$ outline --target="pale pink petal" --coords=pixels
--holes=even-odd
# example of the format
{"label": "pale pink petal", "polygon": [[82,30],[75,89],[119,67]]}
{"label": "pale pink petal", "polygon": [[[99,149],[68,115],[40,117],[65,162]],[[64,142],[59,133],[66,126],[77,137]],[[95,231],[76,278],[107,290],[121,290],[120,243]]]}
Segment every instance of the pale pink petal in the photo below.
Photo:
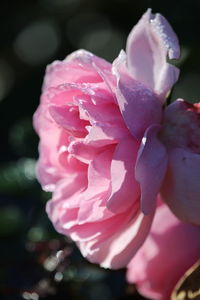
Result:
{"label": "pale pink petal", "polygon": [[[105,151],[104,151],[95,157],[90,163],[88,167],[88,187],[83,196],[84,200],[86,201],[96,196],[97,196],[98,199],[98,194],[100,194],[108,190],[110,185],[110,166],[112,159],[114,149],[113,148],[109,148]],[[98,185],[98,189],[97,191],[97,187]]]}
{"label": "pale pink petal", "polygon": [[67,154],[66,156],[66,160],[59,160],[62,156],[62,146],[67,144],[68,138],[68,134],[58,129],[55,125],[53,131],[51,126],[45,130],[40,130],[40,136],[41,140],[39,146],[39,150],[40,156],[37,165],[36,174],[37,172],[37,177],[40,181],[42,185],[44,190],[49,191],[53,191],[58,180],[60,180],[64,175],[66,171],[67,163]]}
{"label": "pale pink petal", "polygon": [[68,148],[69,153],[74,157],[82,162],[87,164],[97,155],[103,150],[106,150],[99,147],[94,147],[94,145],[93,144],[85,143],[84,139],[80,139],[71,142]]}
{"label": "pale pink petal", "polygon": [[[69,193],[73,188],[73,183],[74,177],[72,177],[72,186],[65,184],[64,180],[58,184],[58,188],[54,194],[52,200],[48,202],[47,211],[54,225],[59,232],[70,235],[73,240],[77,242],[91,242],[86,246],[90,248],[90,252],[96,251],[98,244],[110,238],[115,234],[117,230],[120,230],[133,219],[134,215],[138,212],[138,205],[133,206],[126,212],[122,214],[114,214],[107,210],[105,206],[103,206],[100,198],[96,197],[95,202],[94,199],[83,199],[82,195],[84,194],[84,184],[77,182],[77,187],[73,194]],[[81,208],[83,208],[82,217],[85,217],[85,221],[79,217],[81,217],[79,212]],[[81,177],[77,177],[76,180],[81,180]]]}
{"label": "pale pink petal", "polygon": [[135,163],[139,146],[139,144],[134,138],[130,139],[130,138],[121,141],[116,147],[115,151],[113,155],[111,166],[111,176],[112,192],[110,197],[108,200],[107,205],[108,209],[115,213],[120,213],[125,211],[137,201],[138,201],[140,191],[138,182],[135,180],[134,171]]}
{"label": "pale pink petal", "polygon": [[[100,76],[101,80],[102,81],[106,82],[106,78],[110,77],[109,78],[110,81],[112,76],[111,69],[111,64],[105,60],[97,56],[92,53],[85,50],[78,50],[67,56],[66,59],[67,62],[72,62],[76,63],[76,65],[80,66],[84,70],[86,69],[87,71],[87,68],[92,71],[93,70]],[[83,82],[91,82],[87,80],[86,80]]]}
{"label": "pale pink petal", "polygon": [[116,80],[115,76],[113,76],[111,68],[111,64],[104,60],[98,57],[93,55],[92,64],[95,68],[95,69],[101,77],[109,89],[113,96],[113,98],[115,98],[115,94],[114,94],[113,90],[116,85]]}
{"label": "pale pink petal", "polygon": [[102,146],[115,144],[121,140],[126,138],[129,137],[130,137],[130,135],[127,129],[122,127],[122,128],[114,126],[110,125],[112,126],[101,125],[101,126],[94,125],[89,129],[89,133],[86,137],[84,141],[89,144],[95,146],[102,147]]}
{"label": "pale pink petal", "polygon": [[[86,193],[83,193],[82,197],[81,201],[82,200],[77,216],[77,224],[79,225],[88,224],[88,226],[92,226],[93,227],[96,222],[105,222],[105,220],[109,219],[114,216],[114,214],[106,208],[107,207],[103,204],[109,197],[110,193],[110,189],[98,193],[98,195],[88,195],[89,197],[93,196],[93,198],[90,198],[86,199]],[[104,225],[106,224],[102,223],[102,227],[106,226]]]}
{"label": "pale pink petal", "polygon": [[[119,268],[123,267],[127,264],[138,249],[142,244],[148,233],[150,228],[153,216],[143,216],[142,214],[138,214],[138,203],[123,214],[112,214],[110,211],[110,217],[105,219],[103,215],[98,221],[98,217],[93,223],[86,223],[79,222],[77,215],[78,211],[74,205],[70,206],[70,201],[73,205],[74,201],[80,208],[81,203],[82,189],[84,185],[81,184],[81,178],[73,178],[69,178],[69,185],[65,185],[65,180],[60,184],[60,188],[55,191],[54,199],[48,202],[47,211],[57,231],[61,233],[70,235],[71,238],[78,243],[83,255],[93,262],[102,263],[103,267]],[[95,211],[90,212],[95,216]],[[100,214],[97,209],[96,214]]]}
{"label": "pale pink petal", "polygon": [[129,35],[127,42],[127,56],[128,68],[133,78],[141,82],[150,88],[159,95],[160,99],[164,102],[167,94],[171,89],[173,85],[178,79],[179,71],[176,67],[168,63],[166,59],[178,59],[180,54],[179,43],[176,35],[167,20],[161,14],[152,14],[149,8],[135,27],[134,27]]}
{"label": "pale pink petal", "polygon": [[[91,124],[101,125],[104,126],[108,126],[115,125],[115,127],[118,127],[124,129],[125,127],[124,122],[122,117],[118,106],[110,101],[110,99],[108,96],[106,103],[102,103],[100,100],[99,103],[95,103],[87,101],[88,102],[83,102],[81,98],[79,105],[84,111],[86,111],[89,118]],[[95,100],[95,97],[92,98]]]}
{"label": "pale pink petal", "polygon": [[90,104],[91,100],[94,104],[98,104],[98,101],[101,105],[105,102],[110,102],[110,103],[114,102],[113,98],[109,91],[107,90],[106,89],[105,83],[101,83],[97,85],[93,83],[70,83],[66,82],[66,83],[58,85],[59,86],[46,88],[42,95],[41,100],[42,104],[48,104],[61,105],[72,104],[77,105],[82,102],[84,102],[82,103],[89,102]]}
{"label": "pale pink petal", "polygon": [[160,190],[165,174],[167,167],[168,158],[167,156],[167,152],[164,145],[158,139],[157,135],[160,129],[160,126],[151,126],[146,132],[142,140],[137,159],[136,163],[135,172],[136,179],[140,183],[141,193],[141,209],[144,214],[149,214],[153,212],[155,208],[156,204],[156,198]]}
{"label": "pale pink petal", "polygon": [[113,72],[117,75],[117,80],[116,95],[118,104],[125,122],[128,128],[132,135],[138,139],[141,139],[145,131],[150,125],[154,124],[158,124],[161,122],[162,114],[162,107],[161,103],[154,93],[149,89],[141,83],[131,78],[128,74],[125,65],[126,58],[122,51],[118,58],[114,61],[113,66]]}
{"label": "pale pink petal", "polygon": [[112,148],[121,140],[126,138],[129,137],[129,132],[123,128],[119,128],[112,126],[97,126],[93,126],[88,128],[89,132],[87,136],[83,139],[79,139],[71,140],[70,144],[68,148],[69,153],[75,157],[76,158],[85,163],[89,163],[92,159],[95,159],[96,155],[103,151],[107,148],[107,149]]}
{"label": "pale pink petal", "polygon": [[[86,173],[78,172],[60,180],[56,187],[56,189],[51,200],[47,202],[46,209],[48,215],[57,231],[63,233],[67,233],[63,229],[63,220],[68,210],[68,222],[70,222],[77,219],[77,213],[76,209],[78,208],[80,201],[80,197],[87,185],[87,180]],[[73,219],[70,213],[73,209]]]}
{"label": "pale pink petal", "polygon": [[[87,222],[84,223],[79,221],[78,218],[76,225],[70,228],[69,234],[74,241],[82,244],[82,250],[85,245],[84,253],[90,254],[98,251],[100,244],[109,239],[117,232],[115,231],[121,231],[125,226],[125,224],[129,223],[134,215],[135,212],[133,208],[127,212],[123,214],[113,214],[109,211],[102,207],[101,212],[97,212],[102,219],[95,218],[95,214],[93,212],[91,219]],[[67,221],[65,225],[63,222],[63,228],[66,228]],[[99,207],[94,205],[92,209]],[[94,222],[92,222],[92,217],[94,217]],[[109,251],[105,246],[105,251]],[[66,220],[68,214],[66,212]]]}
{"label": "pale pink petal", "polygon": [[[91,53],[84,50],[80,50],[74,52],[70,55],[63,61],[56,61],[47,67],[46,72],[45,78],[43,86],[43,92],[47,88],[51,87],[55,87],[62,84],[70,82],[78,83],[91,82],[99,82],[103,81],[101,77],[93,66],[92,64],[94,55]],[[98,59],[103,61],[103,59],[99,58]],[[106,64],[109,65],[109,63]]]}
{"label": "pale pink petal", "polygon": [[114,215],[109,211],[107,209],[105,204],[110,194],[110,166],[113,154],[114,149],[111,148],[101,153],[95,157],[95,159],[90,162],[88,169],[88,186],[86,190],[82,194],[82,202],[81,200],[78,216],[78,224],[82,224],[90,222],[99,222],[108,218]]}
{"label": "pale pink petal", "polygon": [[169,163],[167,173],[165,178],[163,184],[161,192],[164,200],[168,205],[175,215],[184,221],[200,225],[200,181],[199,183],[200,175],[200,155],[186,150],[182,148],[174,148],[169,151]]}

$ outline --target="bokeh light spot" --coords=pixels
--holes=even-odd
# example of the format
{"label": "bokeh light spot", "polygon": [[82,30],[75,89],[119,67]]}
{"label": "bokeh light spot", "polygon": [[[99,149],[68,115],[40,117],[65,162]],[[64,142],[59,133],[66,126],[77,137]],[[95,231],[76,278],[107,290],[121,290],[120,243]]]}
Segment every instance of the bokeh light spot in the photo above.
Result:
{"label": "bokeh light spot", "polygon": [[47,233],[44,228],[38,226],[34,226],[36,227],[33,227],[29,230],[28,235],[28,239],[29,237],[30,241],[35,242],[40,242],[46,239],[47,237]]}
{"label": "bokeh light spot", "polygon": [[63,277],[63,274],[60,272],[56,272],[55,276],[54,277],[55,281],[58,282],[62,281]]}
{"label": "bokeh light spot", "polygon": [[112,25],[109,21],[104,15],[93,13],[82,13],[77,15],[69,20],[67,26],[67,36],[71,43],[75,48],[82,48],[92,52],[97,55],[103,57],[108,60],[112,61],[119,54],[120,50],[124,47],[125,43],[125,38],[121,32],[116,29],[114,29]]}
{"label": "bokeh light spot", "polygon": [[47,20],[37,21],[29,25],[22,30],[17,37],[14,43],[14,49],[19,58],[24,62],[30,65],[32,65],[44,63],[55,54],[58,49],[60,43],[60,39],[58,29],[56,25],[52,22]]}

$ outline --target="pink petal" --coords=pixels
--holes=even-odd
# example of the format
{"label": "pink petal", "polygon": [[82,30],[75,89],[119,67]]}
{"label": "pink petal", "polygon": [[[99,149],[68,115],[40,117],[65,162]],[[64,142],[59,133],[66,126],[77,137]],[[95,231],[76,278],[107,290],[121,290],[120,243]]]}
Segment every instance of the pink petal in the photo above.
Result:
{"label": "pink petal", "polygon": [[[85,111],[86,111],[89,117],[91,125],[92,124],[96,124],[104,126],[108,126],[115,125],[115,127],[124,128],[125,128],[122,116],[121,115],[119,108],[116,104],[112,103],[110,95],[106,98],[106,103],[102,103],[102,101],[99,101],[99,103],[93,103],[93,101],[89,103],[89,101],[84,103],[81,99],[80,102],[79,107]],[[93,96],[94,101],[95,100],[95,96]]]}
{"label": "pink petal", "polygon": [[[70,228],[70,235],[73,240],[79,244],[82,244],[81,248],[82,248],[85,254],[90,255],[98,250],[100,244],[111,238],[118,231],[120,231],[125,228],[127,224],[131,221],[135,213],[134,208],[123,214],[113,214],[109,211],[103,205],[98,207],[96,204],[92,207],[91,213],[91,217],[94,217],[94,221],[93,223],[92,218],[85,223],[79,221],[78,219],[76,225]],[[101,213],[98,212],[99,219],[96,217],[95,219],[95,209],[98,209],[101,208]],[[110,250],[106,248],[105,251]],[[63,226],[65,227],[65,223]]]}
{"label": "pink petal", "polygon": [[121,140],[126,138],[129,137],[130,137],[130,135],[126,128],[122,128],[114,126],[108,126],[104,125],[100,126],[95,126],[95,125],[90,128],[89,133],[85,139],[85,142],[91,145],[93,145],[97,147],[101,147],[107,145],[115,144]]}
{"label": "pink petal", "polygon": [[[66,212],[68,212],[67,219],[67,223],[77,219],[77,215],[76,210],[79,205],[81,195],[87,184],[86,173],[77,172],[76,174],[72,174],[64,179],[60,180],[56,187],[52,200],[48,201],[46,206],[46,210],[48,215],[57,231],[63,233],[67,233],[63,229],[63,219],[66,215]],[[70,213],[74,209],[73,215],[73,219]],[[70,211],[69,213],[69,209],[71,209]],[[74,214],[75,211],[75,216]]]}
{"label": "pink petal", "polygon": [[[128,266],[127,278],[129,282],[137,284],[137,288],[141,294],[149,299],[160,300],[169,300],[172,290],[177,282],[187,269],[194,264],[198,258],[199,260],[200,246],[200,241],[199,237],[200,233],[200,227],[181,222],[174,216],[166,205],[161,205],[156,211],[155,217],[149,234],[145,242],[133,258],[131,262]],[[166,281],[166,275],[168,278]]]}
{"label": "pink petal", "polygon": [[164,102],[167,94],[171,89],[173,85],[177,80],[179,75],[179,70],[174,66],[168,63],[167,64],[167,59],[178,59],[180,54],[179,43],[176,35],[167,20],[161,14],[152,14],[149,8],[135,27],[134,27],[129,35],[127,42],[127,52],[128,68],[133,77],[153,90],[159,95],[160,99]]}
{"label": "pink petal", "polygon": [[49,111],[51,115],[58,125],[59,125],[75,136],[82,137],[86,136],[87,131],[85,127],[90,123],[81,119],[80,120],[78,107],[65,105],[66,106],[58,106],[52,105],[49,107]]}
{"label": "pink petal", "polygon": [[111,173],[112,193],[107,203],[108,209],[115,213],[120,213],[126,210],[138,200],[139,196],[139,186],[135,179],[134,175],[134,171],[135,163],[139,146],[139,143],[134,139],[129,138],[121,141],[116,147],[112,160],[111,167]]}
{"label": "pink petal", "polygon": [[114,61],[113,66],[113,71],[116,75],[118,81],[116,91],[116,95],[119,106],[120,109],[125,122],[132,135],[138,139],[141,139],[145,131],[150,125],[154,124],[158,124],[161,122],[162,114],[162,107],[161,103],[154,93],[149,89],[141,83],[133,79],[128,75],[127,70],[125,65],[126,61],[125,53],[121,52],[118,58]]}
{"label": "pink petal", "polygon": [[[74,52],[70,55],[63,61],[56,61],[47,67],[46,72],[43,88],[45,90],[50,87],[55,87],[59,85],[71,82],[77,83],[92,82],[94,83],[103,81],[101,77],[93,65],[93,58],[96,56],[87,51],[83,50],[79,50]],[[112,66],[101,58],[97,58],[97,60],[103,61],[102,63],[106,64],[107,68]]]}
{"label": "pink petal", "polygon": [[[84,201],[86,201],[88,201],[92,198],[99,197],[103,192],[107,192],[109,190],[110,182],[110,166],[113,153],[113,149],[112,148],[105,151],[104,151],[95,157],[90,163],[88,167],[88,187],[84,193],[83,196]],[[102,202],[106,203],[104,202],[102,198]],[[85,202],[83,204],[84,207]]]}
{"label": "pink petal", "polygon": [[36,173],[37,173],[37,177],[41,183],[44,190],[49,191],[53,191],[57,182],[62,178],[66,171],[67,159],[67,154],[66,157],[66,161],[61,163],[60,159],[62,155],[61,151],[59,151],[62,147],[68,140],[68,135],[63,132],[56,126],[55,125],[53,131],[51,126],[45,130],[40,130],[40,136],[41,140],[39,146],[39,150],[40,156],[38,161]]}
{"label": "pink petal", "polygon": [[113,235],[109,238],[99,243],[95,244],[95,240],[87,244],[81,243],[79,244],[82,254],[88,258],[91,262],[96,263],[100,263],[101,267],[108,268],[117,269],[125,267],[141,246],[143,243],[150,229],[153,217],[153,215],[147,216],[142,215],[144,214],[139,214],[134,218],[120,230],[114,231]]}
{"label": "pink petal", "polygon": [[200,155],[186,150],[182,148],[173,148],[169,153],[169,164],[167,174],[163,183],[162,189],[161,191],[163,199],[168,205],[174,214],[181,219],[188,222],[200,225],[200,186],[199,182],[200,176]]}
{"label": "pink petal", "polygon": [[[101,58],[96,56],[88,51],[82,50],[78,50],[67,56],[64,61],[56,61],[47,67],[43,87],[43,92],[50,87],[56,87],[56,86],[71,82],[72,83],[97,83],[101,86],[106,86],[109,91],[114,97],[113,88],[116,84],[116,80],[111,71],[111,64]],[[98,85],[97,89],[99,89]]]}
{"label": "pink petal", "polygon": [[136,179],[140,183],[141,193],[141,208],[143,213],[147,215],[152,213],[154,211],[156,204],[156,197],[160,190],[160,188],[164,178],[167,166],[168,159],[166,150],[164,146],[157,137],[157,134],[160,128],[159,126],[152,126],[147,130],[140,147],[136,164],[135,173]]}
{"label": "pink petal", "polygon": [[126,130],[112,126],[95,126],[95,125],[89,128],[88,127],[89,132],[87,136],[83,139],[78,139],[72,140],[68,148],[69,153],[75,157],[79,160],[85,163],[88,163],[96,157],[100,152],[105,151],[105,149],[112,148],[121,140],[129,136],[129,132]]}

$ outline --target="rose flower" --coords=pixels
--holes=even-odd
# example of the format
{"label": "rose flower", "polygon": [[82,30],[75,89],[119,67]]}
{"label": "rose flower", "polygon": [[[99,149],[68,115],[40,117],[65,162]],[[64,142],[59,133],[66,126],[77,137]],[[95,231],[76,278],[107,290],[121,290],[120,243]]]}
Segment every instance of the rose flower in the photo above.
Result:
{"label": "rose flower", "polygon": [[[166,151],[165,146],[157,137],[163,115],[162,106],[169,92],[176,81],[179,73],[177,68],[167,62],[167,58],[174,59],[179,57],[179,47],[177,38],[167,21],[159,14],[153,15],[149,9],[131,32],[127,41],[126,53],[122,51],[117,59],[111,64],[100,58],[84,50],[77,51],[68,56],[64,61],[57,61],[47,67],[40,104],[34,116],[34,126],[40,138],[39,153],[40,154],[37,169],[37,176],[42,185],[44,190],[53,192],[52,198],[47,204],[47,212],[57,231],[68,236],[77,243],[83,255],[92,262],[99,263],[104,267],[118,268],[123,267],[128,263],[143,243],[149,232],[156,206],[156,198],[161,186],[167,166]],[[143,144],[151,136],[151,143]]]}

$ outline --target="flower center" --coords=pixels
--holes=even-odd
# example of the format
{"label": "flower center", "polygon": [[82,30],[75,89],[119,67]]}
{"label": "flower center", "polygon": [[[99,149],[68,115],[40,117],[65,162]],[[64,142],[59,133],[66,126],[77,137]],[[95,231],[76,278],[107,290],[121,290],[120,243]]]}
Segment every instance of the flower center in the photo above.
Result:
{"label": "flower center", "polygon": [[196,153],[200,154],[200,104],[190,104],[182,101],[182,100],[178,100],[170,105],[166,110],[164,118],[163,127],[160,133],[160,138],[165,145],[169,148],[174,147],[181,147]]}

